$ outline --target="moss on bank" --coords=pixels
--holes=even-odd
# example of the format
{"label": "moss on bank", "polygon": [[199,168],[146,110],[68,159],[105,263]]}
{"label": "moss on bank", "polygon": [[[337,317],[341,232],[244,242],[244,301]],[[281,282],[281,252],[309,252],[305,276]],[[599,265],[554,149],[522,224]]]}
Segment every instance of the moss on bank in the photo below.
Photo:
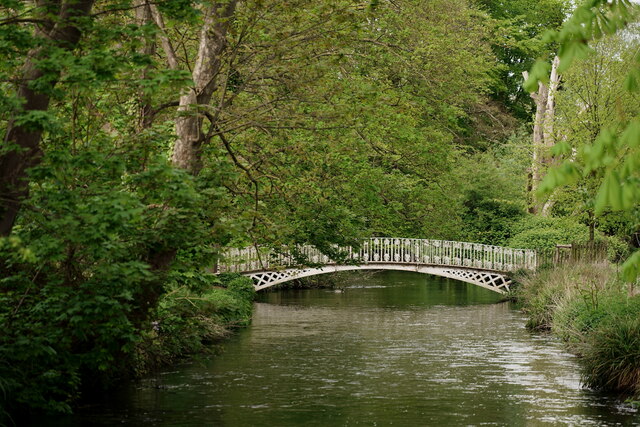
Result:
{"label": "moss on bank", "polygon": [[619,280],[615,268],[610,265],[595,265],[577,264],[541,271],[536,274],[522,278],[517,293],[518,300],[529,317],[527,327],[536,330],[549,330],[564,340],[575,353],[580,357],[584,384],[591,388],[640,396],[640,296],[634,293],[633,288]]}

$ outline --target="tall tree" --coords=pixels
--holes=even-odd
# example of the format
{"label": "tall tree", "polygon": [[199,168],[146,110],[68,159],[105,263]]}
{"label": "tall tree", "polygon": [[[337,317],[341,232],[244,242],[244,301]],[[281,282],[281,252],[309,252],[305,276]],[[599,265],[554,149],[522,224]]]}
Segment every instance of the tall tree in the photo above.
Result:
{"label": "tall tree", "polygon": [[[626,76],[634,67],[636,54],[639,47],[635,39],[635,30],[631,29],[624,34],[610,36],[593,43],[594,53],[587,58],[577,61],[564,75],[562,89],[557,98],[558,110],[554,122],[555,127],[561,136],[556,147],[556,152],[563,151],[566,157],[575,158],[582,155],[577,151],[581,146],[593,144],[603,128],[614,126],[618,120],[626,120],[637,115],[640,110],[634,95],[623,89]],[[582,217],[583,222],[590,227],[592,236],[599,221],[605,219],[596,217],[594,209],[595,196],[602,179],[601,171],[593,171],[572,185],[569,190],[573,197],[568,194],[563,194],[564,206],[557,207]],[[556,190],[555,194],[562,190]]]}
{"label": "tall tree", "polygon": [[[601,214],[606,209],[626,211],[635,211],[640,203],[639,181],[640,159],[639,151],[640,127],[637,116],[632,118],[625,117],[617,118],[612,125],[602,128],[593,142],[585,141],[579,147],[580,157],[569,156],[559,167],[552,170],[546,176],[541,186],[541,192],[549,194],[554,188],[577,180],[582,176],[588,176],[595,172],[603,175],[595,201],[595,214]],[[568,69],[576,59],[584,59],[594,51],[588,45],[594,41],[622,30],[637,16],[638,6],[627,0],[590,0],[578,7],[570,19],[565,23],[560,31],[551,34],[549,38],[559,44],[558,55],[560,59],[559,73]],[[640,249],[632,254],[622,267],[626,280],[635,281],[640,274]],[[526,89],[533,90],[539,82],[548,80],[548,68],[541,60],[532,69],[531,75],[525,84]],[[624,89],[634,94],[640,89],[640,67],[636,65],[628,74],[624,82]],[[567,144],[561,143],[555,151],[559,154],[570,154],[571,150]]]}
{"label": "tall tree", "polygon": [[[531,169],[529,189],[530,204],[529,211],[530,213],[546,215],[550,204],[549,200],[545,203],[538,200],[537,191],[543,175],[551,160],[550,155],[550,150],[554,143],[555,100],[560,80],[560,77],[557,70],[559,63],[559,59],[556,55],[552,61],[550,77],[548,85],[543,82],[539,82],[537,92],[532,92],[531,97],[535,101],[536,111],[533,125],[532,144],[533,142]],[[525,80],[528,78],[528,71],[522,72]]]}

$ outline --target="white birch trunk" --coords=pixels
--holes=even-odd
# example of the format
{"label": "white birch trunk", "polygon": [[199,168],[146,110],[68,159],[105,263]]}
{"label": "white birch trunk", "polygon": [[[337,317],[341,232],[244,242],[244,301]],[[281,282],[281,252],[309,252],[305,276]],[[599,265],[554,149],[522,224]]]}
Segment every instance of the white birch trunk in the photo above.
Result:
{"label": "white birch trunk", "polygon": [[[543,135],[543,143],[541,156],[542,164],[546,168],[553,163],[549,152],[555,143],[554,125],[555,117],[555,98],[559,84],[560,78],[557,70],[559,65],[559,57],[557,55],[552,63],[546,106]],[[544,203],[540,211],[542,216],[549,216],[555,200],[553,193]]]}
{"label": "white birch trunk", "polygon": [[[543,83],[539,81],[538,91],[530,94],[536,105],[536,113],[533,126],[533,147],[532,152],[531,181],[530,185],[531,199],[530,212],[536,214],[538,211],[537,201],[535,196],[541,177],[541,149],[544,144],[544,131],[545,117],[548,95],[548,87]],[[524,71],[523,76],[525,80],[528,78],[528,73]]]}
{"label": "white birch trunk", "polygon": [[555,112],[555,98],[560,80],[558,72],[559,59],[558,55],[553,59],[547,96],[546,108],[544,122],[543,138],[545,147],[549,148],[553,146],[555,142],[554,128]]}

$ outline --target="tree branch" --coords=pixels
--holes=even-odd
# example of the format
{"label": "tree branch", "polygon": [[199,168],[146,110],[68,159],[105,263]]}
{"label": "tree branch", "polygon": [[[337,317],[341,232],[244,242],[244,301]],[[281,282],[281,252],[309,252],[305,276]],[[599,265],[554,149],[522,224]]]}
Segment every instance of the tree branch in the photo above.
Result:
{"label": "tree branch", "polygon": [[154,21],[160,30],[160,36],[161,44],[167,58],[168,65],[171,70],[177,70],[179,66],[178,58],[174,49],[168,37],[162,16],[154,4],[148,3],[150,8],[152,17]]}

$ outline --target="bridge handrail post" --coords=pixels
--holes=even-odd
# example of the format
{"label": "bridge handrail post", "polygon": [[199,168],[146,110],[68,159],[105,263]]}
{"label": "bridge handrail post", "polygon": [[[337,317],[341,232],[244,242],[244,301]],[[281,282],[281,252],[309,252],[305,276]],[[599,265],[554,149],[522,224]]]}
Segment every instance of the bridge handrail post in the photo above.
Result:
{"label": "bridge handrail post", "polygon": [[482,268],[487,268],[488,260],[487,261],[488,256],[487,245],[483,244],[482,247],[482,257],[481,262]]}

